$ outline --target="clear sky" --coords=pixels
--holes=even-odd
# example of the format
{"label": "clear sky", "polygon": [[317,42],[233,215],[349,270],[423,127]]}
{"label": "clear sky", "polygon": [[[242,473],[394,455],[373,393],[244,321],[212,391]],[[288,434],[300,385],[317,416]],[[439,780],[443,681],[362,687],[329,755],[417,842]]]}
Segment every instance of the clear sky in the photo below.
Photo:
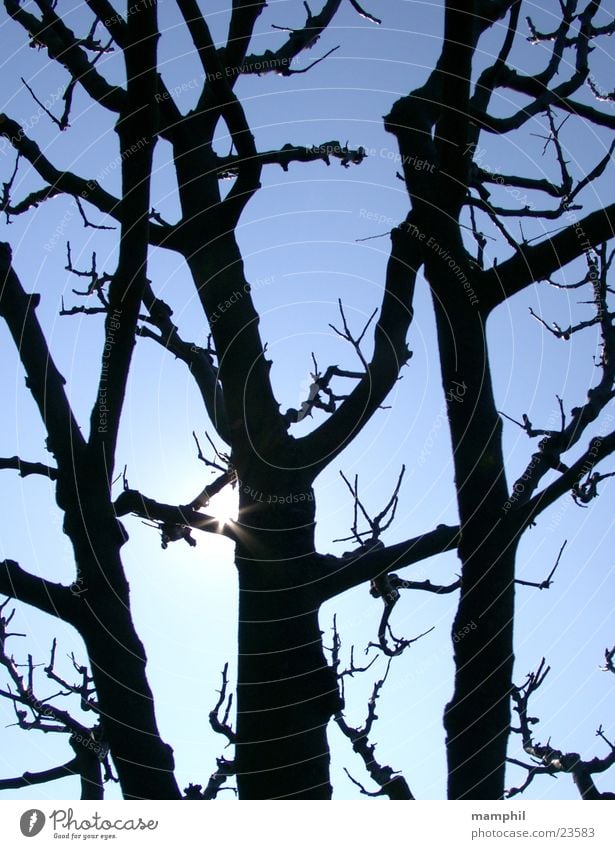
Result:
{"label": "clear sky", "polygon": [[[239,237],[273,367],[274,388],[282,407],[299,406],[309,387],[312,351],[323,369],[332,362],[354,368],[353,352],[331,332],[341,297],[353,326],[360,327],[381,300],[389,237],[356,241],[388,232],[408,211],[394,140],[384,132],[382,119],[397,98],[424,82],[441,48],[443,4],[390,0],[370,7],[384,22],[378,27],[359,17],[347,2],[316,46],[293,67],[299,69],[339,44],[335,53],[307,74],[246,78],[237,85],[260,150],[336,140],[369,151],[361,166],[344,169],[337,163],[292,164],[288,173],[273,165],[263,171],[262,188],[241,218]],[[531,707],[541,721],[538,739],[587,757],[607,754],[595,728],[615,737],[613,679],[598,670],[605,647],[615,644],[611,485],[606,481],[602,496],[583,511],[566,496],[525,535],[519,551],[519,577],[540,581],[547,576],[565,539],[569,542],[550,591],[518,587],[517,683],[545,656],[553,670]],[[179,784],[206,783],[225,742],[207,727],[223,663],[234,669],[237,590],[230,542],[200,534],[196,549],[178,542],[162,552],[158,533],[135,518],[126,519],[130,540],[123,550],[137,628],[146,647],[162,736],[174,747]],[[407,465],[396,520],[384,541],[395,542],[456,519],[451,459],[429,292],[421,277],[409,341],[413,356],[389,400],[348,450],[317,481],[317,538],[321,552],[341,553],[350,545],[331,541],[349,535],[353,504],[338,474],[358,475],[365,505],[377,512],[389,498],[402,464]],[[435,630],[394,661],[372,737],[381,761],[403,771],[416,798],[443,798],[446,778],[442,710],[453,689],[450,632],[457,596],[406,593],[395,609],[391,623],[396,634],[411,637],[435,625]],[[2,240],[12,242],[16,268],[26,290],[42,293],[38,313],[81,425],[86,429],[103,338],[101,317],[58,317],[62,297],[67,307],[81,302],[71,292],[78,282],[66,272],[66,240],[71,239],[74,265],[86,268],[95,249],[99,269],[114,270],[118,232],[84,229],[70,199],[59,197],[2,228]],[[593,330],[567,343],[550,337],[530,316],[527,307],[564,326],[574,317],[590,317],[584,294],[551,289],[544,283],[514,298],[491,317],[488,328],[498,409],[519,420],[526,412],[537,426],[555,426],[558,394],[567,410],[583,402],[587,388],[596,377],[597,340]],[[127,466],[130,485],[165,503],[187,503],[211,478],[196,456],[192,433],[211,432],[194,385],[182,364],[145,338],[137,344],[117,456],[117,469]],[[24,76],[41,100],[57,98],[66,77],[41,51],[29,49],[23,30],[1,15],[0,50],[4,87],[2,110],[26,126],[51,160],[117,192],[120,175],[112,117],[77,90],[70,129],[59,135],[19,81]],[[74,577],[71,554],[48,481],[3,471],[0,552],[36,574],[69,583]],[[2,325],[0,455],[47,462],[42,429],[6,328]],[[182,112],[194,106],[202,73],[171,0],[159,3],[161,71]],[[61,764],[71,756],[67,741],[6,727],[15,720],[9,702],[0,699],[0,778]],[[149,273],[156,293],[173,307],[183,337],[204,345],[208,330],[187,271],[178,257],[152,249]],[[493,171],[555,174],[552,156],[541,157],[546,122],[540,116],[526,132],[509,139],[485,138],[483,165]],[[328,638],[335,613],[346,654],[354,643],[358,658],[376,634],[382,605],[362,586],[322,610],[321,627]],[[53,635],[61,652],[84,654],[71,628],[18,605],[14,629],[29,636],[13,643],[15,655],[46,664]],[[283,36],[269,25],[302,26],[302,3],[278,0],[260,18],[254,52],[277,46]],[[579,177],[603,155],[606,134],[577,126],[565,139],[573,173]],[[361,764],[335,727],[331,731],[335,798],[358,798],[342,767],[369,785]],[[168,145],[157,144],[153,206],[171,221],[179,210]],[[536,447],[518,427],[505,421],[505,448],[511,485]],[[363,720],[373,679],[385,668],[382,658],[370,672],[347,685],[348,720],[355,725]],[[455,580],[456,555],[446,554],[405,571],[408,577],[444,582]],[[578,798],[571,779],[536,779],[525,798]],[[78,782],[66,779],[3,798],[75,798]],[[531,69],[545,57],[520,37],[516,60]],[[225,33],[227,6],[219,1],[208,19],[216,38]],[[485,39],[477,63],[487,64],[500,44],[501,26]],[[22,163],[14,192],[18,198],[40,184]],[[587,211],[598,205],[612,175],[612,164],[603,181],[586,194]],[[0,179],[8,180],[15,160],[3,139],[0,143]],[[612,56],[595,54],[597,80],[612,81]],[[61,0],[57,8],[74,23],[85,20],[82,4]],[[119,81],[116,56],[101,60],[98,69]],[[536,14],[547,29],[553,23],[543,6],[557,13],[558,3],[542,3]],[[511,249],[494,239],[487,248],[491,256],[506,257]],[[613,780],[598,776],[599,789],[613,789]],[[514,106],[501,100],[496,109],[506,115]],[[228,152],[228,139],[219,138],[219,152]],[[41,692],[52,692],[39,670]],[[101,224],[102,215],[89,209],[90,219]],[[512,771],[509,785],[522,780]]]}

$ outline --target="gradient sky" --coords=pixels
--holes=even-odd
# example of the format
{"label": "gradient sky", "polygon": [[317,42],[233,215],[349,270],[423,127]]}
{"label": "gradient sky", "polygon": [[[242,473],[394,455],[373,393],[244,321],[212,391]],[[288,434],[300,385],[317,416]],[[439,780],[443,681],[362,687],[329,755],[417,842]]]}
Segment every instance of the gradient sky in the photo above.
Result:
{"label": "gradient sky", "polygon": [[[294,67],[298,70],[339,44],[339,50],[307,74],[243,78],[237,85],[260,150],[336,140],[369,150],[362,165],[344,170],[337,162],[265,168],[260,191],[242,216],[239,239],[273,366],[274,388],[282,407],[297,407],[306,396],[313,351],[322,370],[332,363],[354,368],[353,352],[328,327],[338,322],[337,299],[342,298],[352,327],[359,329],[381,299],[389,237],[356,241],[387,232],[409,209],[393,138],[385,133],[382,119],[397,98],[424,82],[441,48],[443,3],[374,2],[368,8],[384,20],[379,28],[361,18],[346,3],[327,32]],[[541,515],[538,525],[526,533],[519,551],[519,578],[540,581],[547,576],[565,539],[569,541],[550,591],[519,587],[516,635],[517,683],[545,656],[553,669],[531,707],[541,721],[536,738],[587,757],[607,754],[595,728],[615,737],[613,679],[598,670],[605,647],[615,644],[611,485],[606,481],[600,498],[583,511],[568,496]],[[131,541],[122,549],[137,628],[146,647],[161,733],[174,748],[179,784],[206,783],[225,742],[209,729],[207,720],[226,660],[234,670],[237,589],[230,541],[199,535],[197,549],[178,542],[162,552],[158,533],[135,518],[126,519]],[[353,504],[338,474],[358,475],[365,506],[377,513],[389,497],[403,463],[407,465],[396,520],[384,539],[388,544],[457,520],[452,468],[429,292],[421,277],[409,341],[413,356],[386,404],[345,453],[317,481],[317,540],[321,552],[341,553],[351,545],[331,541],[349,535]],[[411,637],[435,625],[435,630],[394,661],[373,732],[378,758],[403,772],[417,799],[443,798],[446,780],[442,710],[453,689],[450,632],[457,597],[406,592],[394,611],[391,624],[396,634]],[[101,317],[58,317],[62,296],[67,307],[81,302],[70,292],[78,282],[66,272],[65,240],[71,239],[74,266],[85,267],[96,249],[99,269],[114,270],[118,232],[84,230],[70,199],[59,197],[3,228],[1,238],[13,244],[15,266],[26,290],[42,293],[38,315],[82,426],[86,429],[103,338]],[[586,389],[596,378],[597,337],[593,330],[567,343],[551,337],[529,316],[528,307],[564,326],[574,317],[590,317],[584,293],[559,291],[541,283],[509,301],[490,318],[488,328],[498,409],[517,419],[526,412],[537,427],[558,423],[557,394],[567,410],[583,402]],[[117,456],[117,470],[127,465],[130,485],[166,503],[187,503],[211,478],[196,456],[192,433],[212,432],[194,386],[183,365],[148,339],[137,344]],[[25,124],[51,160],[118,192],[120,174],[112,117],[77,91],[70,129],[59,135],[19,81],[23,75],[41,99],[58,97],[67,76],[40,51],[29,49],[23,31],[3,14],[0,26],[0,53],[5,81],[2,111]],[[70,583],[74,578],[72,558],[48,481],[3,471],[0,552],[36,574]],[[46,462],[42,429],[6,328],[2,323],[0,455]],[[160,69],[182,112],[194,106],[202,72],[171,0],[160,0]],[[67,740],[6,727],[14,718],[9,702],[0,701],[0,778],[61,764],[71,755]],[[208,330],[186,269],[177,256],[152,248],[149,273],[157,294],[171,305],[183,337],[204,345]],[[495,171],[556,175],[552,154],[542,155],[546,120],[542,116],[511,139],[483,139],[483,166]],[[320,617],[327,645],[335,613],[346,657],[354,643],[358,659],[376,634],[382,606],[363,586],[326,605]],[[13,628],[29,637],[12,641],[15,655],[46,664],[52,637],[58,637],[58,652],[84,654],[72,629],[19,604]],[[564,139],[573,174],[580,176],[602,156],[608,134],[572,122]],[[277,0],[262,14],[252,52],[274,49],[283,36],[269,25],[301,26],[304,12],[299,1]],[[335,798],[359,798],[342,767],[372,787],[348,742],[331,727]],[[157,144],[153,193],[155,208],[171,221],[178,210],[169,146]],[[504,437],[510,484],[521,474],[535,446],[519,428],[505,420]],[[373,679],[384,671],[384,657],[369,672],[347,684],[347,720],[356,725],[363,721]],[[457,559],[451,552],[404,571],[405,577],[445,582],[456,579]],[[578,798],[570,777],[536,779],[524,798]],[[66,779],[2,798],[75,798],[78,781]],[[515,60],[530,71],[544,62],[543,47],[529,48],[522,23]],[[475,69],[492,61],[504,28],[498,26],[482,42]],[[210,3],[209,22],[215,37],[223,38],[227,19],[226,3]],[[597,82],[612,83],[612,56],[597,51],[593,58]],[[583,198],[587,212],[599,204],[613,166]],[[23,164],[14,191],[18,198],[40,184]],[[81,4],[60,1],[58,8],[74,25],[85,19]],[[549,29],[556,2],[539,4],[536,22]],[[0,179],[7,181],[15,160],[2,141]],[[97,64],[111,79],[122,81],[114,55]],[[489,256],[506,257],[511,250],[495,238],[488,243]],[[493,104],[498,114],[508,114],[519,102],[517,96]],[[579,263],[559,279],[573,280],[583,271]],[[612,789],[613,780],[598,776],[599,789]],[[509,784],[519,784],[523,774],[511,770]],[[221,133],[218,151],[228,153],[228,141]],[[39,670],[41,694],[52,693]],[[524,232],[539,235],[542,225],[533,223]],[[101,224],[102,216],[92,208],[89,218]]]}

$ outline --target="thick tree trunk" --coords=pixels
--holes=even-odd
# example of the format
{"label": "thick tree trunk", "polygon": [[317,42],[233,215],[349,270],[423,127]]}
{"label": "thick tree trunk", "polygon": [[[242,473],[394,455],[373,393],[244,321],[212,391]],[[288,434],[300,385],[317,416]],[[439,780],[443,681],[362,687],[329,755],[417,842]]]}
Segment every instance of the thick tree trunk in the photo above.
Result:
{"label": "thick tree trunk", "polygon": [[242,530],[243,543],[237,544],[237,564],[240,578],[236,756],[239,794],[241,799],[329,799],[332,791],[329,775],[329,750],[326,732],[328,722],[340,705],[335,674],[325,661],[318,619],[319,590],[313,555],[313,506],[302,509],[294,505],[281,508],[270,505],[255,511],[254,506],[244,511],[249,518]]}
{"label": "thick tree trunk", "polygon": [[459,551],[462,564],[462,588],[460,602],[453,626],[454,656],[456,672],[454,694],[445,711],[449,776],[448,795],[450,799],[502,799],[504,791],[505,762],[510,726],[510,691],[512,679],[513,655],[512,636],[513,590],[514,551],[504,552],[484,541],[490,529],[485,524],[484,533],[478,530],[477,537],[466,533],[464,549]]}
{"label": "thick tree trunk", "polygon": [[[183,235],[192,248],[185,253],[210,324],[219,362],[218,378],[221,382],[240,497],[240,515],[236,555],[239,580],[239,606],[236,756],[239,796],[243,799],[329,799],[331,794],[326,726],[339,705],[336,680],[324,657],[317,613],[323,594],[318,592],[314,548],[314,498],[312,485],[315,474],[297,455],[297,443],[290,437],[269,383],[269,363],[265,358],[255,310],[238,246],[231,232],[212,236],[219,222],[210,222],[211,241],[203,246],[198,233],[187,232]],[[186,210],[194,198],[190,192],[184,192]]]}
{"label": "thick tree trunk", "polygon": [[[501,426],[492,391],[485,326],[488,305],[480,303],[473,277],[474,268],[465,249],[458,221],[468,179],[466,149],[468,134],[467,118],[473,18],[454,4],[447,7],[446,30],[447,44],[437,68],[424,86],[395,104],[384,126],[397,137],[404,165],[405,180],[414,210],[407,237],[421,246],[426,278],[431,288],[437,324],[441,369],[451,434],[460,525],[461,598],[453,629],[456,676],[454,694],[445,712],[449,774],[449,798],[498,799],[503,795],[506,751],[510,725],[510,692],[512,687],[514,587],[514,534],[507,528],[502,509],[508,497],[501,440]],[[417,172],[412,165],[421,159],[433,167]],[[437,104],[449,103],[444,112]]]}
{"label": "thick tree trunk", "polygon": [[103,741],[108,743],[124,797],[128,799],[179,799],[181,795],[173,774],[174,765],[172,749],[162,741],[156,722],[153,695],[146,676],[146,656],[132,619],[129,589],[119,551],[128,537],[115,516],[108,495],[107,480],[97,473],[93,463],[88,468],[79,466],[80,478],[89,481],[88,487],[75,491],[71,483],[61,482],[58,488],[58,503],[65,508],[65,531],[73,543],[78,573],[72,590],[78,598],[78,610],[74,624],[86,644],[99,707]]}
{"label": "thick tree trunk", "polygon": [[240,573],[239,644],[237,705],[237,740],[236,755],[240,799],[330,799],[332,790],[329,777],[329,750],[326,732],[328,722],[338,705],[337,686],[333,670],[325,663],[317,609],[310,609],[310,595],[299,590],[279,591],[267,589],[267,575],[263,573],[262,564],[243,564]]}
{"label": "thick tree trunk", "polygon": [[104,740],[108,743],[123,794],[125,799],[180,799],[181,795],[173,774],[174,764],[172,749],[162,741],[155,717],[153,694],[146,676],[146,654],[133,625],[129,607],[118,597],[109,594],[103,598],[90,596],[84,603],[87,609],[84,613],[81,632],[87,648],[99,706]]}
{"label": "thick tree trunk", "polygon": [[[510,728],[510,695],[512,683],[515,546],[507,529],[503,505],[508,498],[501,438],[502,428],[492,392],[484,319],[478,307],[471,303],[458,278],[440,266],[430,268],[440,347],[442,375],[447,401],[453,452],[461,534],[458,552],[461,563],[462,586],[459,606],[453,628],[453,640],[456,671],[454,693],[445,713],[449,775],[449,799],[500,799],[504,791],[506,749]],[[463,257],[461,246],[457,245],[450,255]]]}

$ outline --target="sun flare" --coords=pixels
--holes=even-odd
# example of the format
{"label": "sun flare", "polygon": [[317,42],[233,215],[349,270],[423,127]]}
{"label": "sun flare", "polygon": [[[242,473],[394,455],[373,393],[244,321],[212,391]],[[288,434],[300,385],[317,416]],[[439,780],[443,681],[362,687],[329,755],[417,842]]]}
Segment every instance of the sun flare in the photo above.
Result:
{"label": "sun flare", "polygon": [[221,492],[212,497],[206,509],[209,514],[217,519],[222,524],[231,521],[237,520],[239,496],[237,489],[227,485]]}

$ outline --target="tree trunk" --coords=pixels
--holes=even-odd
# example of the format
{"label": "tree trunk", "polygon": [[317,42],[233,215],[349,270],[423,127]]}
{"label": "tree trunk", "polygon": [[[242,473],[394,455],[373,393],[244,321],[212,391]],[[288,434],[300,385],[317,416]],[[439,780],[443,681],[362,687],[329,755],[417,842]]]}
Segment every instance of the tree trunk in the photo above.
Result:
{"label": "tree trunk", "polygon": [[237,545],[237,562],[239,577],[239,616],[236,756],[239,794],[241,799],[330,799],[332,791],[329,774],[329,749],[326,730],[330,718],[340,706],[335,673],[326,663],[318,620],[319,597],[313,550],[313,494],[312,503],[305,510],[294,505],[281,507],[269,505],[257,511],[254,504],[243,511],[250,521],[244,524],[241,535],[245,542]]}
{"label": "tree trunk", "polygon": [[[464,547],[460,552],[462,575],[462,592],[453,627],[454,656],[456,673],[454,694],[445,712],[449,777],[448,794],[449,799],[503,799],[507,744],[510,731],[510,696],[513,662],[512,630],[513,590],[514,551],[505,552],[486,543],[480,531],[475,535],[466,534]],[[485,536],[490,532],[485,526]]]}
{"label": "tree trunk", "polygon": [[123,794],[125,799],[180,799],[181,795],[173,774],[174,764],[172,749],[161,740],[155,716],[153,695],[146,676],[146,654],[133,625],[129,607],[118,597],[108,594],[104,597],[86,599],[81,632],[87,648],[99,706],[104,740],[108,743]]}
{"label": "tree trunk", "polygon": [[[433,291],[441,357],[441,364],[452,442],[461,534],[458,552],[461,563],[462,586],[459,605],[453,627],[454,658],[456,671],[454,693],[445,713],[449,775],[449,799],[501,799],[504,791],[506,749],[510,728],[510,695],[512,684],[515,544],[508,530],[503,506],[508,498],[501,438],[502,428],[493,397],[488,357],[484,316],[467,296],[467,291],[450,271],[432,263],[429,277]],[[459,244],[450,254],[456,257],[464,256]]]}
{"label": "tree trunk", "polygon": [[80,467],[81,479],[89,479],[89,485],[76,491],[62,483],[58,488],[59,505],[66,504],[64,529],[73,544],[78,573],[72,590],[79,600],[79,609],[74,623],[84,640],[88,654],[99,707],[103,739],[108,743],[124,797],[128,799],[180,799],[181,795],[173,774],[174,762],[171,748],[162,741],[156,722],[153,695],[146,676],[146,656],[132,619],[129,588],[119,552],[128,535],[116,518],[108,496],[106,480],[96,475],[96,465],[91,465],[89,478]]}

